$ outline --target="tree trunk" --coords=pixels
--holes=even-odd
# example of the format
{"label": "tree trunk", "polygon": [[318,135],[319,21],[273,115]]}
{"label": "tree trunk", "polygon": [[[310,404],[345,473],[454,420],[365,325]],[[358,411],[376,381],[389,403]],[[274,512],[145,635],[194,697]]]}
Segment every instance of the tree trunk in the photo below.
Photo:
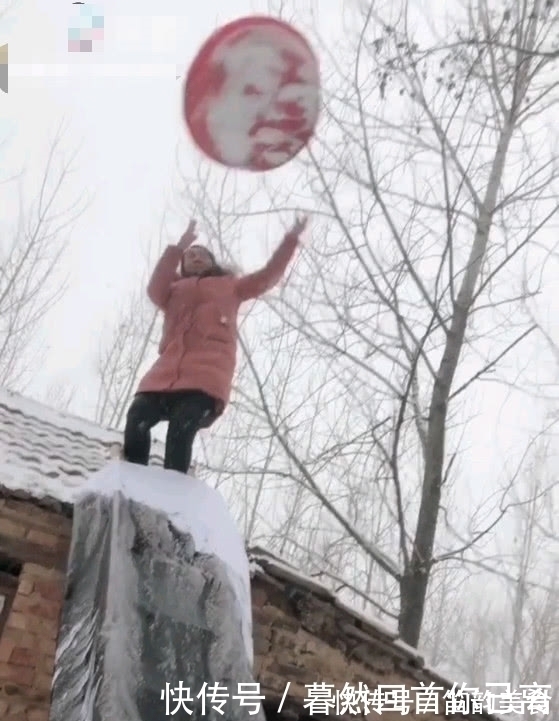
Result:
{"label": "tree trunk", "polygon": [[446,423],[450,393],[464,340],[470,310],[483,259],[487,249],[493,213],[496,205],[498,190],[501,184],[508,149],[514,128],[514,118],[503,129],[496,150],[484,200],[480,204],[475,234],[464,278],[454,305],[450,326],[447,332],[443,354],[432,392],[428,424],[426,456],[421,500],[413,550],[410,562],[400,581],[401,606],[399,628],[401,638],[412,647],[418,646],[431,568],[440,504],[445,455]]}

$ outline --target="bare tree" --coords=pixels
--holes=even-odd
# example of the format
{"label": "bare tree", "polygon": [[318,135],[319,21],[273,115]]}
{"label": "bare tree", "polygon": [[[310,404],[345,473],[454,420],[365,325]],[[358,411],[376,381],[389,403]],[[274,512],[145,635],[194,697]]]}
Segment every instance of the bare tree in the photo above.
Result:
{"label": "bare tree", "polygon": [[77,390],[75,386],[69,386],[65,383],[59,381],[48,386],[44,394],[44,403],[63,412],[69,411],[75,399]]}
{"label": "bare tree", "polygon": [[[0,193],[4,194],[5,220],[0,246],[0,385],[13,389],[22,390],[30,372],[36,367],[28,352],[35,336],[49,310],[61,299],[66,287],[66,281],[59,273],[59,262],[66,248],[73,225],[85,209],[84,195],[63,204],[63,195],[69,185],[76,154],[65,157],[63,150],[63,129],[61,125],[52,142],[36,195],[32,201],[25,201],[23,185],[24,172],[15,178],[8,178],[0,187]],[[15,187],[17,191],[10,200],[7,192]]]}
{"label": "bare tree", "polygon": [[[453,673],[480,688],[487,688],[490,683],[508,683],[514,691],[534,683],[551,686],[550,717],[555,717],[559,710],[553,686],[559,672],[559,593],[558,582],[559,558],[556,545],[547,533],[552,524],[559,486],[556,480],[556,462],[550,438],[547,433],[533,449],[514,493],[515,505],[510,520],[500,534],[507,577],[493,578],[473,605],[470,596],[455,599],[454,606],[460,614],[455,623],[446,621],[442,632],[449,650],[447,658],[451,659]],[[461,649],[460,654],[452,653],[452,647]],[[525,714],[518,714],[519,719],[525,718]]]}
{"label": "bare tree", "polygon": [[[194,177],[183,176],[185,213],[198,216],[211,241],[227,260],[251,254],[247,239],[258,237],[271,249],[294,211],[313,211],[313,235],[280,295],[269,301],[267,313],[254,311],[241,323],[240,346],[242,353],[231,410],[202,440],[206,470],[227,492],[249,542],[263,542],[363,604],[398,622],[402,639],[417,646],[430,596],[459,624],[464,615],[459,598],[465,569],[502,579],[513,588],[517,578],[493,547],[500,525],[517,505],[512,491],[517,478],[496,478],[477,508],[466,506],[459,488],[470,461],[463,441],[474,386],[494,382],[517,388],[522,381],[506,368],[533,335],[537,325],[520,312],[527,296],[538,297],[542,282],[528,288],[519,281],[522,267],[539,265],[533,248],[547,244],[544,232],[557,212],[555,134],[539,137],[541,117],[551,119],[558,90],[553,79],[555,9],[536,0],[496,8],[483,1],[451,5],[443,28],[431,27],[429,43],[416,40],[410,27],[425,36],[427,20],[408,7],[382,11],[369,2],[354,15],[343,67],[326,47],[325,121],[312,152],[298,164],[300,176],[283,189],[273,175],[260,180],[212,169],[202,161]],[[154,316],[139,314],[136,298],[118,322],[125,322],[105,348],[98,419],[118,426],[142,362],[150,359]],[[450,643],[439,629],[433,652],[439,658]]]}
{"label": "bare tree", "polygon": [[139,379],[141,370],[149,358],[155,344],[155,332],[159,325],[156,310],[148,306],[145,297],[145,289],[141,288],[132,294],[118,314],[117,319],[109,334],[100,347],[97,360],[97,366],[100,385],[96,404],[95,421],[107,427],[118,428],[123,424],[126,411]]}
{"label": "bare tree", "polygon": [[[476,512],[464,507],[456,488],[467,450],[461,445],[472,388],[482,383],[519,384],[506,367],[536,330],[521,312],[526,293],[519,280],[523,263],[533,263],[531,248],[546,241],[544,231],[557,211],[557,158],[550,124],[539,136],[542,121],[551,123],[558,89],[554,79],[556,7],[534,0],[496,6],[483,1],[448,5],[442,30],[433,19],[429,44],[416,39],[428,23],[409,7],[381,10],[369,2],[355,15],[354,32],[348,31],[352,57],[321,47],[327,62],[325,122],[299,177],[283,190],[269,177],[262,184],[270,192],[266,204],[258,197],[233,200],[232,182],[222,178],[198,203],[218,234],[241,235],[252,220],[262,227],[274,213],[312,209],[314,218],[313,236],[281,296],[268,304],[272,315],[264,341],[261,321],[249,318],[241,342],[246,360],[237,384],[236,409],[254,415],[268,431],[266,456],[246,450],[241,477],[269,477],[269,486],[293,494],[293,483],[301,485],[295,514],[287,508],[281,543],[300,559],[302,545],[322,550],[335,567],[343,558],[348,586],[378,591],[389,613],[398,612],[400,636],[411,645],[418,645],[431,576],[442,563],[481,563],[479,555],[494,539],[495,529],[512,507],[510,482],[497,480]],[[274,361],[264,359],[246,340],[256,331]],[[307,523],[306,539],[289,537]],[[499,560],[485,563],[485,571],[498,571]],[[442,518],[445,535],[436,539]],[[264,519],[267,500],[260,503]]]}

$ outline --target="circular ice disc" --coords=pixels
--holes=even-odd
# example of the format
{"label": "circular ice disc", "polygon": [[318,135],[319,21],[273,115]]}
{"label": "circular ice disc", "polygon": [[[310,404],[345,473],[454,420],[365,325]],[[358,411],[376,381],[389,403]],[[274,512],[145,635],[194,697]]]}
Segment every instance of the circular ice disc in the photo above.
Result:
{"label": "circular ice disc", "polygon": [[318,120],[320,103],[320,78],[318,61],[310,46],[300,33],[283,21],[261,16],[243,18],[222,27],[205,42],[192,64],[186,79],[184,91],[184,117],[195,143],[206,155],[225,166],[263,172],[278,167],[295,157],[312,138]]}

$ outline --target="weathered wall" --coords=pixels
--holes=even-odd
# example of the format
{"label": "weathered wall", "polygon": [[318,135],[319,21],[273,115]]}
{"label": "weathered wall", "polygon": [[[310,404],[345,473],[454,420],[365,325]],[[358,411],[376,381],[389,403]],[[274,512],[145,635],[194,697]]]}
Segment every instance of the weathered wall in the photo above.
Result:
{"label": "weathered wall", "polygon": [[55,513],[38,508],[30,502],[5,499],[0,499],[0,556],[4,559],[19,561],[22,565],[15,596],[0,639],[0,718],[4,721],[48,721],[48,716],[55,649],[64,589],[64,569],[68,552],[71,532],[71,521]]}
{"label": "weathered wall", "polygon": [[[311,710],[303,708],[309,695],[305,684],[322,683],[333,684],[339,691],[347,684],[356,688],[362,683],[373,689],[380,683],[413,688],[432,680],[419,669],[410,666],[406,656],[381,634],[372,639],[369,631],[330,601],[296,588],[281,580],[257,574],[252,582],[255,676],[260,685],[272,719],[289,681],[290,687],[282,711],[282,718],[311,717]],[[40,508],[33,502],[0,497],[0,560],[10,559],[22,563],[16,592],[0,641],[0,720],[5,721],[48,721],[54,657],[65,584],[65,571],[71,536],[71,520],[64,515]],[[342,714],[331,709],[327,715],[312,711],[313,718],[346,718],[358,721],[367,717],[364,713]],[[407,718],[418,721],[441,721],[444,713],[408,713]],[[383,711],[382,718],[388,721],[402,720],[402,714]]]}
{"label": "weathered wall", "polygon": [[[329,684],[339,691],[347,684],[357,690],[360,682],[372,690],[379,684],[409,688],[411,698],[416,698],[412,689],[420,686],[422,675],[421,670],[408,668],[403,653],[402,658],[381,639],[375,642],[348,619],[344,612],[327,601],[310,594],[295,591],[284,583],[268,577],[255,576],[252,585],[256,674],[266,695],[277,707],[283,696],[288,680],[290,683],[286,704],[306,716],[311,716],[311,708],[303,709],[311,696],[305,684]],[[366,713],[363,706],[358,704],[352,713],[342,707],[330,706],[327,716],[357,720],[374,717],[392,721],[403,718],[401,712],[383,711],[382,716]],[[420,713],[409,712],[405,718],[421,721],[442,721],[445,717],[444,713],[432,713],[420,708]],[[443,711],[446,705],[439,694],[439,711]],[[312,711],[313,716],[321,715],[316,707]],[[424,683],[428,686],[431,680],[424,678]]]}

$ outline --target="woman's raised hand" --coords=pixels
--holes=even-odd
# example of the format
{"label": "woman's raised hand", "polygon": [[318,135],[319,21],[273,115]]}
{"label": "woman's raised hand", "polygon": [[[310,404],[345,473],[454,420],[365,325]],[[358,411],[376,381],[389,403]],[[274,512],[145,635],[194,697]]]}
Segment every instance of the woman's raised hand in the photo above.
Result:
{"label": "woman's raised hand", "polygon": [[177,245],[182,251],[186,250],[190,245],[192,245],[197,238],[196,227],[196,220],[192,219],[190,222],[186,230],[181,237]]}
{"label": "woman's raised hand", "polygon": [[308,216],[302,216],[297,218],[294,224],[288,233],[290,235],[294,236],[298,238],[306,228],[308,221]]}

